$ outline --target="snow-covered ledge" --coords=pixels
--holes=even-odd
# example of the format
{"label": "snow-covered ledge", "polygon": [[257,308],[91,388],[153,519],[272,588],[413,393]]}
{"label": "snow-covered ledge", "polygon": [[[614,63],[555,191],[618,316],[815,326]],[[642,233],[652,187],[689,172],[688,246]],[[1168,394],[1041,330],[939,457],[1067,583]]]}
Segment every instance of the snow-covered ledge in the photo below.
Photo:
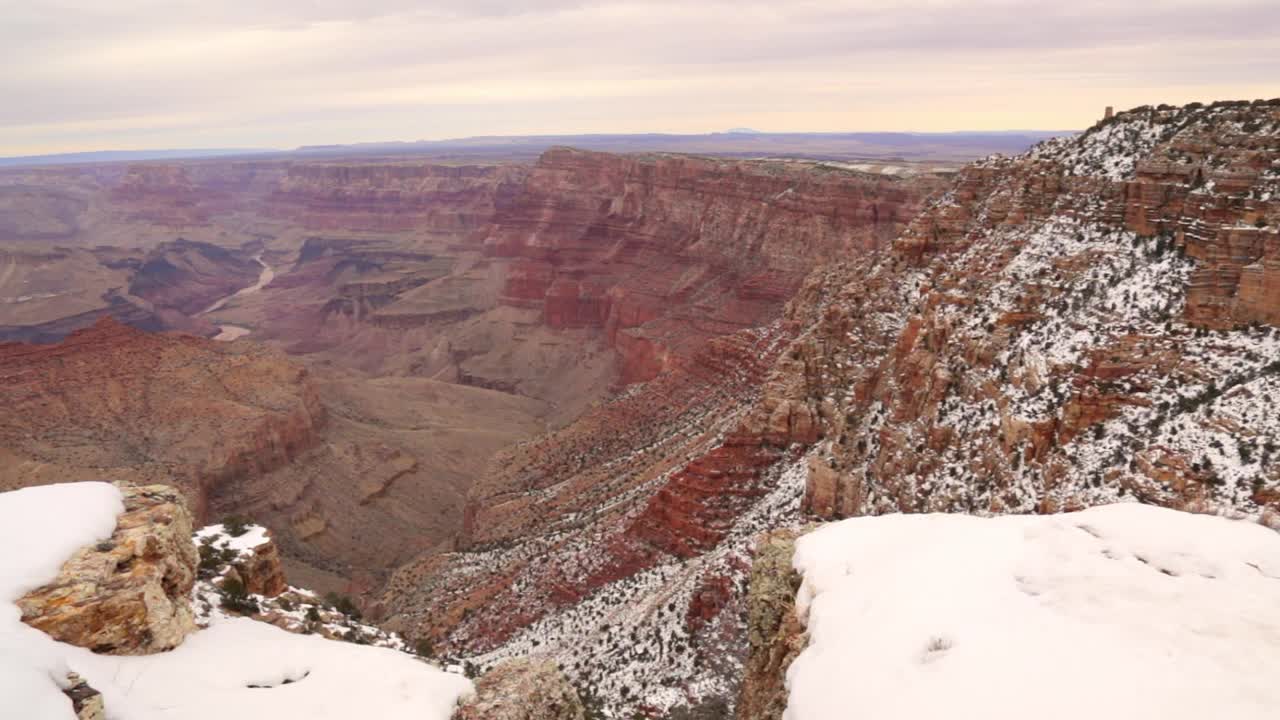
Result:
{"label": "snow-covered ledge", "polygon": [[852,519],[828,525],[798,540],[793,563],[803,578],[795,611],[807,626],[808,644],[787,670],[787,720],[971,718],[1130,720],[1135,718],[1264,720],[1280,715],[1280,534],[1257,524],[1128,503],[1051,516],[895,515]]}
{"label": "snow-covered ledge", "polygon": [[119,490],[105,483],[74,483],[0,493],[0,582],[0,714],[31,720],[69,720],[74,718],[71,702],[61,689],[72,670],[102,694],[108,716],[136,720],[221,720],[230,716],[247,720],[271,720],[373,717],[391,719],[448,720],[460,697],[471,692],[471,683],[462,676],[446,673],[405,653],[293,634],[267,624],[244,618],[219,618],[208,628],[195,632],[171,652],[141,656],[108,656],[60,642],[21,622],[16,599],[56,577],[63,563],[81,548],[111,538],[123,506]]}

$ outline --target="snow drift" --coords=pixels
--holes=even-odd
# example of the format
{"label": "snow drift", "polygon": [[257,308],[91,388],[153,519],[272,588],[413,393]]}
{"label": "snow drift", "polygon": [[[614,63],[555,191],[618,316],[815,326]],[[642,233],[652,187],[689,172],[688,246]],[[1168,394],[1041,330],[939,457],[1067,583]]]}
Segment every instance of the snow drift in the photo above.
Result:
{"label": "snow drift", "polygon": [[809,644],[787,671],[787,720],[954,718],[1185,718],[1228,717],[1238,720],[1275,718],[1280,708],[1280,534],[1257,524],[1126,503],[1062,515],[983,518],[959,515],[896,515],[851,519],[826,526],[798,540],[794,564],[803,577],[795,608],[808,627]]}

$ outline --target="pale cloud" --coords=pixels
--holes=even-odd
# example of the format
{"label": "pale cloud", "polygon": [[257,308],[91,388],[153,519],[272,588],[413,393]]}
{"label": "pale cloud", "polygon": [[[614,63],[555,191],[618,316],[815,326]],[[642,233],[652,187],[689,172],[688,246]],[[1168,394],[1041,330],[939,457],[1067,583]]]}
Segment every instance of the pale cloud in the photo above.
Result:
{"label": "pale cloud", "polygon": [[1280,96],[1280,55],[1274,48],[1280,13],[1275,0],[1150,0],[1143,2],[969,0],[733,2],[448,0],[444,2],[313,0],[199,2],[0,0],[0,154],[129,147],[267,146],[550,132],[702,132],[742,125],[768,130],[927,130],[1079,127],[1093,121],[1103,105]]}

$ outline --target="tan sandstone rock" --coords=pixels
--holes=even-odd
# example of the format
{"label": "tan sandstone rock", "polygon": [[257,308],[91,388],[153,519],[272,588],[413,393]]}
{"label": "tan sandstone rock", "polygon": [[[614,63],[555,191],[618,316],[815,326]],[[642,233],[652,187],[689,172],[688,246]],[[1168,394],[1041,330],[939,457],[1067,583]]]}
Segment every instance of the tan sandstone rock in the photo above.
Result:
{"label": "tan sandstone rock", "polygon": [[177,490],[166,486],[121,487],[126,510],[118,518],[116,530],[109,539],[81,550],[65,563],[54,580],[17,600],[23,621],[58,640],[102,653],[126,655],[147,654],[175,648],[195,627],[189,596],[193,586],[198,559],[191,537],[191,518]]}
{"label": "tan sandstone rock", "polygon": [[584,720],[585,711],[577,692],[552,661],[529,658],[519,658],[503,662],[479,678],[475,684],[475,694],[461,705],[454,716],[454,720]]}
{"label": "tan sandstone rock", "polygon": [[272,540],[268,540],[242,555],[237,565],[246,592],[267,597],[275,597],[287,590],[288,586],[277,545]]}

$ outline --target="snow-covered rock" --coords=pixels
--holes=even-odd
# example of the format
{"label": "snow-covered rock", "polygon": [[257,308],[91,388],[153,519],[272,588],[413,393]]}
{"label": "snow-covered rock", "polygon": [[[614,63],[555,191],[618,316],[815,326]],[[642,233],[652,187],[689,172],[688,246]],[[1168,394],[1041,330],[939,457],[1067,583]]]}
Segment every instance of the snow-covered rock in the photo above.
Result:
{"label": "snow-covered rock", "polygon": [[60,641],[102,653],[128,655],[147,654],[170,650],[196,629],[189,599],[196,575],[197,554],[190,540],[191,517],[178,490],[162,485],[121,487],[120,492],[124,507],[109,538],[80,548],[61,568],[54,579],[16,599],[25,622]]}
{"label": "snow-covered rock", "polygon": [[279,551],[268,530],[262,526],[245,522],[233,524],[230,528],[223,524],[216,524],[202,528],[193,536],[200,549],[202,568],[215,561],[225,564],[233,571],[246,592],[267,597],[275,597],[286,591],[288,586]]}
{"label": "snow-covered rock", "polygon": [[207,627],[192,634],[179,646],[168,653],[133,657],[102,655],[57,641],[22,622],[15,600],[58,575],[60,566],[82,548],[111,538],[123,506],[120,490],[103,482],[44,486],[0,494],[0,544],[24,551],[0,553],[0,715],[25,720],[67,720],[74,717],[71,700],[62,693],[69,672],[75,672],[102,694],[108,718],[135,720],[220,720],[229,716],[246,720],[271,720],[368,717],[449,720],[459,698],[471,692],[470,682],[396,650],[331,641],[318,636],[294,634],[258,621],[215,614]]}
{"label": "snow-covered rock", "polygon": [[896,515],[851,519],[826,526],[798,540],[793,564],[802,577],[795,613],[807,628],[808,644],[787,670],[787,720],[955,718],[1164,718],[1228,717],[1237,720],[1275,718],[1280,703],[1280,534],[1258,524],[1135,504],[1119,504],[1059,515],[983,518],[960,515]]}

